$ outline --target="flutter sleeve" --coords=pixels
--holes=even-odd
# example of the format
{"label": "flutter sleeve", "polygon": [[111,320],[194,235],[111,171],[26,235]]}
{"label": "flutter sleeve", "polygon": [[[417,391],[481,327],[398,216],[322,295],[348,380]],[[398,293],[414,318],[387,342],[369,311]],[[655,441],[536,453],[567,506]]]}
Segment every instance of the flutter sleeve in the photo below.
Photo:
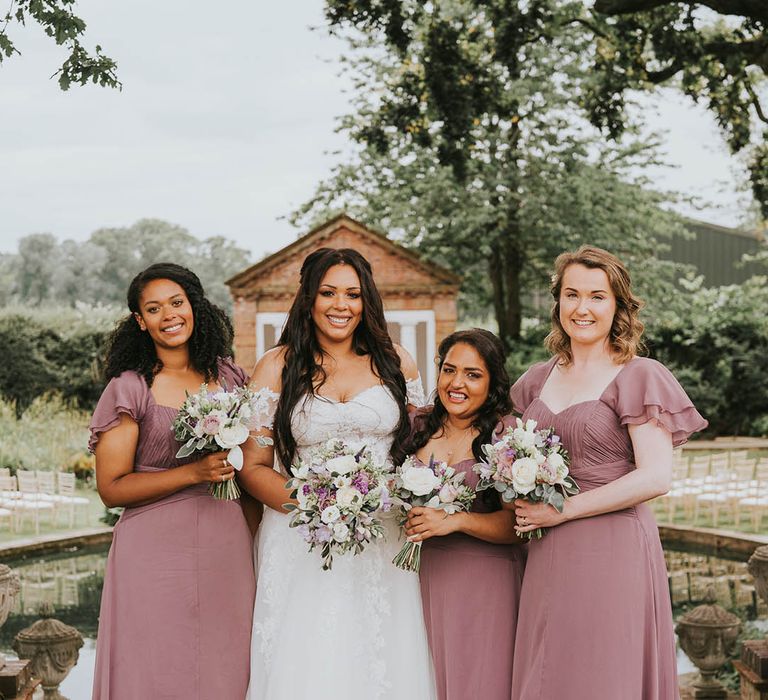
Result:
{"label": "flutter sleeve", "polygon": [[542,385],[549,373],[553,360],[538,363],[530,367],[515,383],[512,387],[510,393],[513,405],[513,409],[516,414],[522,415],[536,396]]}
{"label": "flutter sleeve", "polygon": [[117,426],[120,422],[122,414],[126,414],[139,424],[145,414],[149,397],[149,389],[143,378],[135,372],[125,371],[118,377],[111,379],[101,396],[94,412],[89,426],[90,432],[89,451],[94,451],[101,434]]}
{"label": "flutter sleeve", "polygon": [[250,378],[243,368],[236,364],[231,357],[225,357],[219,359],[218,363],[219,367],[219,377],[230,389],[232,384],[239,387],[248,385]]}
{"label": "flutter sleeve", "polygon": [[612,403],[622,425],[632,425],[643,424],[651,420],[655,420],[672,434],[673,445],[678,446],[686,442],[690,435],[707,427],[708,423],[699,413],[682,387],[670,371],[662,364],[654,360],[646,358],[637,358],[620,373],[605,398]]}

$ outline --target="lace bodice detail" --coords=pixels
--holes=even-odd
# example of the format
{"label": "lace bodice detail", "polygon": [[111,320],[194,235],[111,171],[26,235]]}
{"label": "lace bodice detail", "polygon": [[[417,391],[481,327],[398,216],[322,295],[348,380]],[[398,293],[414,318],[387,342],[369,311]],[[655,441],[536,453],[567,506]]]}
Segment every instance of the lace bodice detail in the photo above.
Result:
{"label": "lace bodice detail", "polygon": [[[309,552],[304,540],[289,524],[288,516],[266,507],[257,538],[257,591],[253,622],[251,685],[249,699],[296,697],[312,697],[318,700],[354,700],[362,695],[368,700],[388,700],[392,698],[434,699],[430,663],[417,577],[390,564],[402,544],[394,511],[382,520],[385,536],[367,547],[361,554],[335,557],[332,570],[323,572],[318,551]],[[311,395],[300,401],[293,411],[291,424],[299,458],[331,438],[339,438],[352,446],[367,446],[382,463],[388,459],[393,433],[400,417],[398,404],[386,386],[374,385],[359,392],[346,403]],[[408,402],[414,405],[423,401],[420,379],[408,383]],[[303,669],[300,679],[295,676],[296,659],[302,659]],[[403,639],[408,640],[407,653],[403,654]]]}
{"label": "lace bodice detail", "polygon": [[[305,453],[332,438],[340,438],[352,446],[367,447],[380,460],[387,460],[392,440],[392,434],[399,420],[399,409],[393,396],[385,386],[378,384],[362,390],[345,403],[318,396],[307,396],[297,404],[292,417],[292,431],[297,445],[298,457],[303,457]],[[417,378],[406,382],[408,403],[421,407],[425,401],[421,380]]]}

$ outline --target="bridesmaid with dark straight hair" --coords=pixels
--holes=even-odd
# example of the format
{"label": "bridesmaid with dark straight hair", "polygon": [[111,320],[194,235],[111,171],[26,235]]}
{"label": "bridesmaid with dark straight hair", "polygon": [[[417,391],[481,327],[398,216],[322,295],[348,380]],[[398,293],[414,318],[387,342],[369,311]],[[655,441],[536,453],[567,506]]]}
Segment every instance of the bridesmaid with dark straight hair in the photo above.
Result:
{"label": "bridesmaid with dark straight hair", "polygon": [[231,359],[232,327],[225,313],[209,302],[195,273],[169,262],[150,266],[134,278],[127,292],[130,313],[116,328],[107,354],[106,373],[110,380],[99,401],[91,422],[91,450],[95,452],[97,488],[105,505],[126,507],[113,534],[102,595],[93,690],[93,700],[136,700],[140,698],[244,698],[248,684],[250,629],[255,586],[252,557],[252,540],[240,502],[214,499],[208,492],[209,483],[234,478],[234,469],[226,460],[226,452],[176,459],[179,446],[171,427],[187,392],[196,393],[204,383],[211,389],[246,385],[247,376]]}
{"label": "bridesmaid with dark straight hair", "polygon": [[632,292],[628,270],[615,256],[598,248],[586,246],[557,257],[553,279],[552,329],[546,343],[554,357],[529,369],[512,387],[514,410],[543,427],[553,427],[571,456],[570,471],[582,491],[566,501],[562,514],[549,505],[515,501],[518,532],[529,532],[539,527],[550,528],[542,539],[531,541],[521,595],[511,694],[512,700],[600,700],[672,700],[679,697],[672,615],[664,557],[654,516],[645,502],[670,490],[673,448],[707,425],[669,370],[652,359],[638,357],[643,326],[637,315],[643,303]]}
{"label": "bridesmaid with dark straight hair", "polygon": [[[476,697],[485,700],[510,700],[516,619],[526,553],[514,529],[515,519],[511,507],[502,508],[497,492],[480,493],[469,512],[450,514],[432,508],[414,507],[409,514],[406,533],[412,541],[423,541],[420,581],[426,627],[434,665],[438,700],[465,700]],[[479,479],[471,467],[484,457],[481,448],[502,431],[511,411],[510,382],[505,368],[502,342],[488,330],[474,329],[455,332],[444,339],[438,349],[439,374],[434,405],[414,412],[412,434],[404,449],[425,465],[432,456],[466,474],[465,483],[475,488]]]}

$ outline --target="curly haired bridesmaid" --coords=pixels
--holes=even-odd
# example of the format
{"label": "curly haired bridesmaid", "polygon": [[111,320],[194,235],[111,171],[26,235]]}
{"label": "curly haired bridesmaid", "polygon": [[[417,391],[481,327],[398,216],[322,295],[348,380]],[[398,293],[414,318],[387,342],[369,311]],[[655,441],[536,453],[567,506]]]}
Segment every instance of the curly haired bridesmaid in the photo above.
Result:
{"label": "curly haired bridesmaid", "polygon": [[529,369],[512,388],[513,408],[524,417],[555,429],[571,455],[571,473],[582,492],[568,500],[562,513],[547,505],[516,500],[518,532],[550,527],[543,539],[530,543],[521,596],[511,696],[514,700],[596,700],[672,700],[678,697],[674,633],[666,570],[656,522],[645,502],[669,490],[672,473],[672,449],[707,425],[671,373],[655,360],[638,357],[643,326],[637,315],[643,303],[632,292],[629,273],[619,259],[602,249],[586,246],[557,258],[551,291],[554,298],[551,332],[546,343],[554,357]]}
{"label": "curly haired bridesmaid", "polygon": [[217,500],[208,495],[208,484],[235,476],[224,452],[176,460],[178,446],[170,427],[186,395],[206,383],[211,388],[246,384],[246,374],[231,361],[232,327],[224,312],[207,301],[197,275],[175,264],[162,263],[150,266],[134,278],[127,292],[130,314],[116,328],[108,351],[106,373],[110,380],[99,401],[91,422],[91,450],[95,451],[97,486],[105,505],[126,507],[114,531],[102,593],[93,692],[93,700],[135,700],[139,698],[244,698],[248,684],[251,620],[255,587],[252,558],[252,540],[239,502]]}

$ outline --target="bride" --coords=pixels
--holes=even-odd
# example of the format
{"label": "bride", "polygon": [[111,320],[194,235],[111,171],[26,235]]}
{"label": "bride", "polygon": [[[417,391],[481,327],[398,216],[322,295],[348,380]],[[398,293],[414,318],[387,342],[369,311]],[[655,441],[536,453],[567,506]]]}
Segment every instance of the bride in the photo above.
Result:
{"label": "bride", "polygon": [[400,547],[398,527],[391,517],[385,523],[386,539],[369,544],[362,554],[335,556],[332,570],[323,571],[319,551],[310,551],[299,533],[289,528],[283,505],[291,501],[286,485],[286,467],[331,437],[366,446],[382,460],[389,459],[393,444],[400,444],[410,432],[406,406],[423,404],[423,394],[413,359],[389,338],[380,297],[367,260],[354,250],[322,248],[309,255],[303,263],[299,288],[277,347],[265,354],[257,365],[250,385],[255,389],[267,387],[279,395],[272,430],[259,433],[274,439],[274,451],[249,440],[241,480],[248,491],[267,506],[256,540],[257,591],[253,619],[249,700],[376,700],[430,700],[434,692],[417,575],[398,569],[390,562]]}

